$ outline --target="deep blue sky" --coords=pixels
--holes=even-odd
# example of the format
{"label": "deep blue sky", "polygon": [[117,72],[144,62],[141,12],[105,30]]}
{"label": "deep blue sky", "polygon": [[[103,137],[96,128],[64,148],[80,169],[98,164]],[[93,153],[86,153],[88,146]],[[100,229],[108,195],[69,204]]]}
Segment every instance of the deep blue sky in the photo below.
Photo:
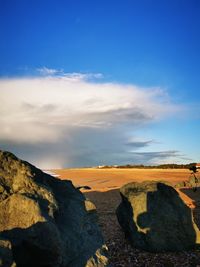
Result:
{"label": "deep blue sky", "polygon": [[194,91],[199,95],[197,86],[200,82],[200,55],[199,51],[200,43],[200,0],[178,0],[106,1],[87,1],[35,0],[0,0],[0,31],[1,35],[0,50],[0,75],[14,75],[21,72],[26,68],[36,68],[40,66],[47,66],[51,68],[62,68],[68,72],[103,72],[110,79],[125,82],[132,82],[143,85],[161,85],[185,92],[186,96],[190,97],[187,91]]}
{"label": "deep blue sky", "polygon": [[[167,122],[168,128],[172,134],[175,125],[180,125],[176,132],[183,133],[182,127],[188,125],[188,135],[183,135],[185,139],[182,144],[176,148],[185,154],[184,147],[188,136],[194,146],[198,139],[196,130],[199,120],[198,114],[192,121],[190,117],[198,112],[200,93],[199,87],[200,81],[200,0],[194,0],[122,0],[104,0],[98,1],[88,0],[0,0],[0,77],[6,78],[36,75],[35,70],[44,66],[50,69],[58,69],[68,73],[102,73],[105,81],[120,83],[128,83],[144,87],[160,87],[167,91],[174,103],[181,104],[186,104],[194,110],[185,121],[181,119]],[[158,132],[164,126],[160,125],[155,126]],[[191,158],[197,161],[200,155],[196,155]],[[169,146],[173,138],[165,142]],[[189,151],[190,157],[194,154]]]}

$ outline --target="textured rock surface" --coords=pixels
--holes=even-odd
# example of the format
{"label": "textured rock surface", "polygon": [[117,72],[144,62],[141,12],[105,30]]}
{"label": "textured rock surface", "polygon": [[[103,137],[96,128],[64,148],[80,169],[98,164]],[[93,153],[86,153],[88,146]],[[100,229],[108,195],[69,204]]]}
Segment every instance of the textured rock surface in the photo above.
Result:
{"label": "textured rock surface", "polygon": [[16,267],[16,265],[13,259],[12,248],[10,241],[6,240],[2,240],[1,238],[0,243],[0,267]]}
{"label": "textured rock surface", "polygon": [[200,232],[193,220],[193,217],[191,211],[183,202],[174,188],[164,183],[152,182],[145,182],[141,183],[131,183],[124,186],[119,190],[122,198],[122,201],[116,211],[118,220],[125,233],[126,237],[129,239],[133,246],[150,251],[180,251],[192,248],[196,245],[200,243]]}
{"label": "textured rock surface", "polygon": [[199,187],[200,185],[200,178],[197,173],[194,177],[194,175],[189,178],[189,183],[191,187]]}
{"label": "textured rock surface", "polygon": [[193,175],[191,175],[187,181],[183,181],[176,184],[175,187],[177,188],[181,188],[185,187],[194,188],[200,187],[200,179],[199,174],[195,174],[195,176]]}
{"label": "textured rock surface", "polygon": [[12,266],[16,261],[16,266],[31,267],[31,266],[66,267],[98,266],[99,267],[107,265],[106,250],[101,233],[97,224],[97,219],[95,207],[89,200],[86,200],[82,193],[74,187],[70,181],[62,181],[44,173],[27,162],[20,160],[11,153],[0,151],[0,239],[5,241],[0,242],[0,262],[5,260],[5,253],[9,254],[10,261],[1,266]]}

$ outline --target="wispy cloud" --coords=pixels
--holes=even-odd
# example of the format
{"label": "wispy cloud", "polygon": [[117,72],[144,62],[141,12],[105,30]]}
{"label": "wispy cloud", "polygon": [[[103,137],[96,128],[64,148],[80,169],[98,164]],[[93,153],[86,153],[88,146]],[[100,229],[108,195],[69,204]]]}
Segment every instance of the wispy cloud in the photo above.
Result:
{"label": "wispy cloud", "polygon": [[140,141],[139,142],[136,138],[136,140],[129,141],[124,144],[128,146],[131,148],[133,147],[133,149],[141,148],[146,147],[156,142],[152,140]]}
{"label": "wispy cloud", "polygon": [[190,159],[178,151],[176,150],[167,150],[169,151],[164,151],[138,152],[132,152],[133,156],[137,158],[138,161],[142,162],[146,162],[150,164],[157,164],[172,163],[177,162],[183,160],[192,160]]}
{"label": "wispy cloud", "polygon": [[35,69],[37,70],[35,71],[41,75],[41,76],[52,77],[57,77],[55,76],[61,77],[67,79],[68,79],[72,82],[84,80],[88,80],[99,79],[103,78],[103,74],[101,73],[79,73],[75,72],[69,73],[63,71],[65,70],[61,69],[56,69],[48,68],[44,66],[40,68]]}
{"label": "wispy cloud", "polygon": [[99,79],[103,78],[103,74],[99,73],[78,73],[74,72],[72,73],[65,73],[62,75],[66,78],[68,78],[72,81],[90,80],[91,79]]}
{"label": "wispy cloud", "polygon": [[60,70],[50,68],[44,67],[40,67],[42,68],[37,68],[36,71],[40,74],[44,76],[50,76],[54,75],[63,74],[63,70],[62,69]]}
{"label": "wispy cloud", "polygon": [[[44,77],[9,79],[0,79],[0,96],[1,100],[0,113],[0,140],[4,147],[25,150],[30,151],[29,147],[37,147],[40,143],[48,152],[44,155],[48,158],[50,147],[53,154],[56,150],[56,158],[65,156],[68,159],[61,164],[68,165],[86,165],[97,164],[103,159],[116,162],[130,160],[130,156],[127,145],[134,149],[151,145],[153,141],[144,141],[130,140],[126,130],[132,131],[153,122],[159,121],[180,111],[182,107],[172,104],[165,92],[160,88],[143,88],[133,85],[101,82],[101,84],[93,80],[96,78],[101,78],[102,74],[62,73],[53,69],[44,68],[39,70],[44,73]],[[41,150],[37,157],[41,161]]]}

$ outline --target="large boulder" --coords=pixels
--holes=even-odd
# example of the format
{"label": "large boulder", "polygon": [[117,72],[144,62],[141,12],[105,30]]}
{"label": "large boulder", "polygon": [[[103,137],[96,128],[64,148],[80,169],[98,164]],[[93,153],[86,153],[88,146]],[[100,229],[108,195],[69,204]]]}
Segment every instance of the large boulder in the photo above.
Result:
{"label": "large boulder", "polygon": [[144,250],[157,252],[162,251],[180,251],[193,248],[196,244],[200,244],[200,232],[195,223],[194,222],[191,210],[184,203],[175,189],[167,184],[160,182],[152,182],[130,183],[123,186],[120,190],[122,201],[118,207],[116,212],[119,223],[125,233],[125,235],[130,241],[133,246]]}
{"label": "large boulder", "polygon": [[91,267],[102,267],[107,265],[106,248],[97,221],[95,206],[88,200],[84,196],[79,190],[74,187],[71,181],[62,181],[45,173],[28,163],[19,159],[9,152],[0,151],[0,241],[0,262],[5,261],[5,254],[9,260],[1,266],[11,266],[15,262],[17,266],[30,267],[34,266],[41,267],[82,267],[86,266]]}

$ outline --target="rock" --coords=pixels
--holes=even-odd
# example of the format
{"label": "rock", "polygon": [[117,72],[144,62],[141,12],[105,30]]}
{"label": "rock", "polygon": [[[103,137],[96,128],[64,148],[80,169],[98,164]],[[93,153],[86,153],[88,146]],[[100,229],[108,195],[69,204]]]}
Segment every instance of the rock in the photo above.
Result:
{"label": "rock", "polygon": [[86,266],[91,267],[100,267],[107,266],[106,248],[97,221],[96,209],[93,203],[86,199],[82,193],[74,187],[71,181],[63,181],[53,177],[43,172],[27,162],[20,160],[11,153],[0,151],[0,239],[9,242],[6,248],[0,244],[0,260],[4,259],[5,252],[11,261],[1,266],[12,266],[15,262],[17,266],[30,267],[34,266],[41,267],[82,267]]}
{"label": "rock", "polygon": [[184,203],[177,192],[174,188],[164,183],[151,181],[153,182],[131,183],[123,186],[120,190],[122,201],[116,211],[117,217],[120,225],[133,246],[144,250],[156,252],[163,251],[180,251],[190,249],[195,247],[195,245],[200,244],[200,232],[193,220],[193,216],[191,210]]}
{"label": "rock", "polygon": [[189,185],[192,187],[196,187],[200,186],[200,177],[197,177],[197,175],[194,176],[193,174],[189,179]]}
{"label": "rock", "polygon": [[16,265],[13,259],[13,256],[11,248],[12,247],[10,241],[6,240],[4,240],[0,239],[0,267],[16,267]]}
{"label": "rock", "polygon": [[194,175],[191,175],[188,180],[189,181],[184,181],[180,182],[175,185],[175,188],[181,188],[186,187],[193,188],[200,187],[200,177],[197,176],[197,173],[194,177]]}
{"label": "rock", "polygon": [[186,187],[190,187],[189,181],[182,181],[178,183],[175,185],[175,188],[181,188]]}
{"label": "rock", "polygon": [[79,187],[75,187],[80,190],[82,189],[87,190],[91,190],[91,187],[87,186],[77,186]]}
{"label": "rock", "polygon": [[198,171],[196,165],[192,165],[189,169],[191,172],[188,180],[183,182],[180,182],[175,185],[176,188],[181,188],[186,187],[193,188],[195,192],[197,189],[197,187],[200,187],[200,178],[198,174]]}

